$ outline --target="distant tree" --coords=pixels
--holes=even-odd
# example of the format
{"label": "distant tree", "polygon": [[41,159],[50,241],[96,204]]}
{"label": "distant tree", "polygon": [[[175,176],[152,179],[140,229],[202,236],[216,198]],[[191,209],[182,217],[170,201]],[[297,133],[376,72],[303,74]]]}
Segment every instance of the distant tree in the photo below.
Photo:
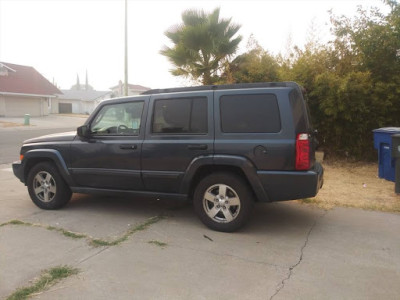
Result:
{"label": "distant tree", "polygon": [[340,150],[362,159],[376,158],[376,154],[371,145],[373,129],[388,126],[400,126],[400,5],[395,1],[384,1],[392,9],[386,16],[377,9],[365,10],[359,7],[357,15],[352,18],[331,16],[331,20],[335,37],[329,56],[332,63],[327,73],[316,76],[314,88],[309,98],[318,99],[320,127],[325,139],[326,145],[335,152],[340,154]]}
{"label": "distant tree", "polygon": [[362,71],[369,71],[375,81],[391,81],[393,77],[400,74],[400,5],[393,1],[386,1],[391,7],[391,12],[386,16],[377,9],[373,9],[369,11],[363,9],[359,6],[357,15],[353,20],[343,16],[339,17],[331,16],[331,20],[333,25],[333,32],[336,37],[334,44],[336,49],[341,52],[341,58],[346,55],[347,57],[352,56],[352,62],[353,68]]}
{"label": "distant tree", "polygon": [[247,52],[236,57],[233,61],[226,65],[221,79],[221,83],[240,83],[263,82],[279,81],[278,73],[279,67],[276,59],[269,52],[264,50],[252,36],[251,36],[248,43],[248,50]]}
{"label": "distant tree", "polygon": [[220,19],[220,9],[216,8],[214,11],[208,14],[203,11],[189,10],[183,12],[182,17],[183,23],[175,26],[164,33],[171,41],[174,45],[171,48],[166,46],[159,52],[168,58],[175,68],[170,71],[174,76],[185,76],[200,82],[205,85],[213,84],[219,80],[219,73],[222,67],[231,56],[235,54],[242,39],[237,33],[241,26],[231,22],[231,19]]}

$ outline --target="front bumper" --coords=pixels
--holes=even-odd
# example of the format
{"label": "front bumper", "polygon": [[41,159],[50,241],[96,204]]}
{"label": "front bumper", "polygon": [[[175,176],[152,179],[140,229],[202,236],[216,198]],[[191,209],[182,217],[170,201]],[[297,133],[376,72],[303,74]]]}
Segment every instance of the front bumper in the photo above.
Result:
{"label": "front bumper", "polygon": [[12,166],[14,175],[23,183],[25,183],[24,172],[24,170],[23,165],[21,161],[17,161],[12,164]]}

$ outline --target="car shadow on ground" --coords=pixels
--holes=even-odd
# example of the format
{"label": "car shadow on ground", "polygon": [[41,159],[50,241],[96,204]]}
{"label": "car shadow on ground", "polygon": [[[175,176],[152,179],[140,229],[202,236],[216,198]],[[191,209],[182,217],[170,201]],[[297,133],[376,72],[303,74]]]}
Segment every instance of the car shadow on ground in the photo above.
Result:
{"label": "car shadow on ground", "polygon": [[119,213],[123,215],[127,214],[133,217],[138,216],[145,216],[150,213],[152,215],[167,215],[171,212],[189,208],[191,207],[191,202],[189,201],[182,200],[146,198],[134,197],[112,196],[87,195],[85,194],[73,194],[72,198],[68,205],[62,210],[84,211],[89,212],[93,210],[103,213]]}

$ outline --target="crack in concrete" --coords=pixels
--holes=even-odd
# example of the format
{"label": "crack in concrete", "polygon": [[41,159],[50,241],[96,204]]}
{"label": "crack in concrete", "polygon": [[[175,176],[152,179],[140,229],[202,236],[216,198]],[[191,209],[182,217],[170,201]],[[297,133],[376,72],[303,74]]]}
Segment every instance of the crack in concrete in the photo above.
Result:
{"label": "crack in concrete", "polygon": [[238,260],[250,263],[259,264],[270,266],[275,268],[276,269],[282,269],[286,267],[284,266],[283,266],[266,262],[263,261],[253,260],[243,257],[231,254],[223,253],[219,253],[207,250],[197,249],[189,247],[182,246],[176,245],[168,245],[171,247],[179,248],[181,249],[188,250],[205,253],[211,254],[217,256],[234,258]]}
{"label": "crack in concrete", "polygon": [[71,276],[78,274],[80,270],[76,268],[73,268],[67,265],[61,265],[40,271],[41,276],[31,279],[29,285],[22,287],[18,288],[11,294],[4,299],[10,300],[13,299],[27,299],[33,296],[42,294],[48,290],[51,287],[55,285],[61,281]]}
{"label": "crack in concrete", "polygon": [[130,228],[125,233],[110,241],[105,239],[94,238],[89,235],[85,233],[79,233],[66,230],[62,227],[58,227],[36,223],[26,222],[16,219],[6,222],[0,224],[0,228],[5,226],[14,225],[32,227],[41,228],[50,231],[54,231],[72,239],[86,239],[87,244],[92,247],[111,246],[115,246],[127,240],[130,236],[139,231],[143,231],[155,223],[156,223],[164,218],[164,216],[156,216],[147,219],[146,221]]}
{"label": "crack in concrete", "polygon": [[104,251],[108,249],[113,246],[107,246],[105,247],[104,247],[95,253],[81,260],[77,263],[75,264],[78,265],[79,265],[91,259],[100,254]]}
{"label": "crack in concrete", "polygon": [[[68,231],[61,227],[54,227],[54,226],[35,223],[26,222],[19,220],[14,219],[4,223],[0,223],[0,228],[3,227],[13,225],[39,228],[44,229],[50,231],[55,231],[69,238],[76,239],[85,238],[88,244],[94,246],[103,246],[100,250],[84,258],[76,263],[75,265],[79,265],[95,257],[100,254],[104,251],[127,240],[130,236],[139,231],[142,231],[146,229],[164,218],[164,216],[157,216],[148,219],[144,222],[131,228],[118,238],[111,242],[99,239],[95,239],[91,237],[85,233],[79,233]],[[93,242],[102,243],[97,245]],[[40,292],[43,293],[48,290],[44,289],[45,290]],[[11,299],[12,295],[6,299]],[[20,290],[18,290],[14,293],[16,293]]]}
{"label": "crack in concrete", "polygon": [[293,273],[293,270],[298,266],[299,266],[303,259],[304,251],[308,244],[309,238],[316,225],[318,220],[321,219],[327,215],[328,211],[325,211],[322,215],[317,218],[312,225],[307,233],[305,241],[300,250],[300,255],[298,261],[293,265],[289,267],[289,270],[286,277],[281,281],[275,292],[270,298],[270,300],[272,300],[275,296],[279,294],[280,291],[284,288],[286,283],[291,277]]}

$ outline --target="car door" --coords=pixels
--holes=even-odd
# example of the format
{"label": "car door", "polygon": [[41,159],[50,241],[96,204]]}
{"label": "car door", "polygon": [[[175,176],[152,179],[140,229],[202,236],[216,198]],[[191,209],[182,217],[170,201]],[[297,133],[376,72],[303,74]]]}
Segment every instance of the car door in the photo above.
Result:
{"label": "car door", "polygon": [[194,93],[158,94],[152,96],[149,103],[149,119],[146,126],[146,138],[143,144],[142,151],[142,176],[146,190],[152,191],[172,193],[178,193],[183,176],[190,163],[197,157],[202,157],[213,154],[214,150],[214,139],[212,106],[213,100],[213,91],[203,91]]}
{"label": "car door", "polygon": [[143,190],[143,183],[141,177],[140,159],[144,133],[144,128],[148,97],[140,97],[133,100],[126,100],[114,103],[110,101],[101,107],[90,120],[88,124],[91,132],[88,137],[77,137],[71,145],[70,169],[72,177],[79,186],[93,188],[128,190]]}

